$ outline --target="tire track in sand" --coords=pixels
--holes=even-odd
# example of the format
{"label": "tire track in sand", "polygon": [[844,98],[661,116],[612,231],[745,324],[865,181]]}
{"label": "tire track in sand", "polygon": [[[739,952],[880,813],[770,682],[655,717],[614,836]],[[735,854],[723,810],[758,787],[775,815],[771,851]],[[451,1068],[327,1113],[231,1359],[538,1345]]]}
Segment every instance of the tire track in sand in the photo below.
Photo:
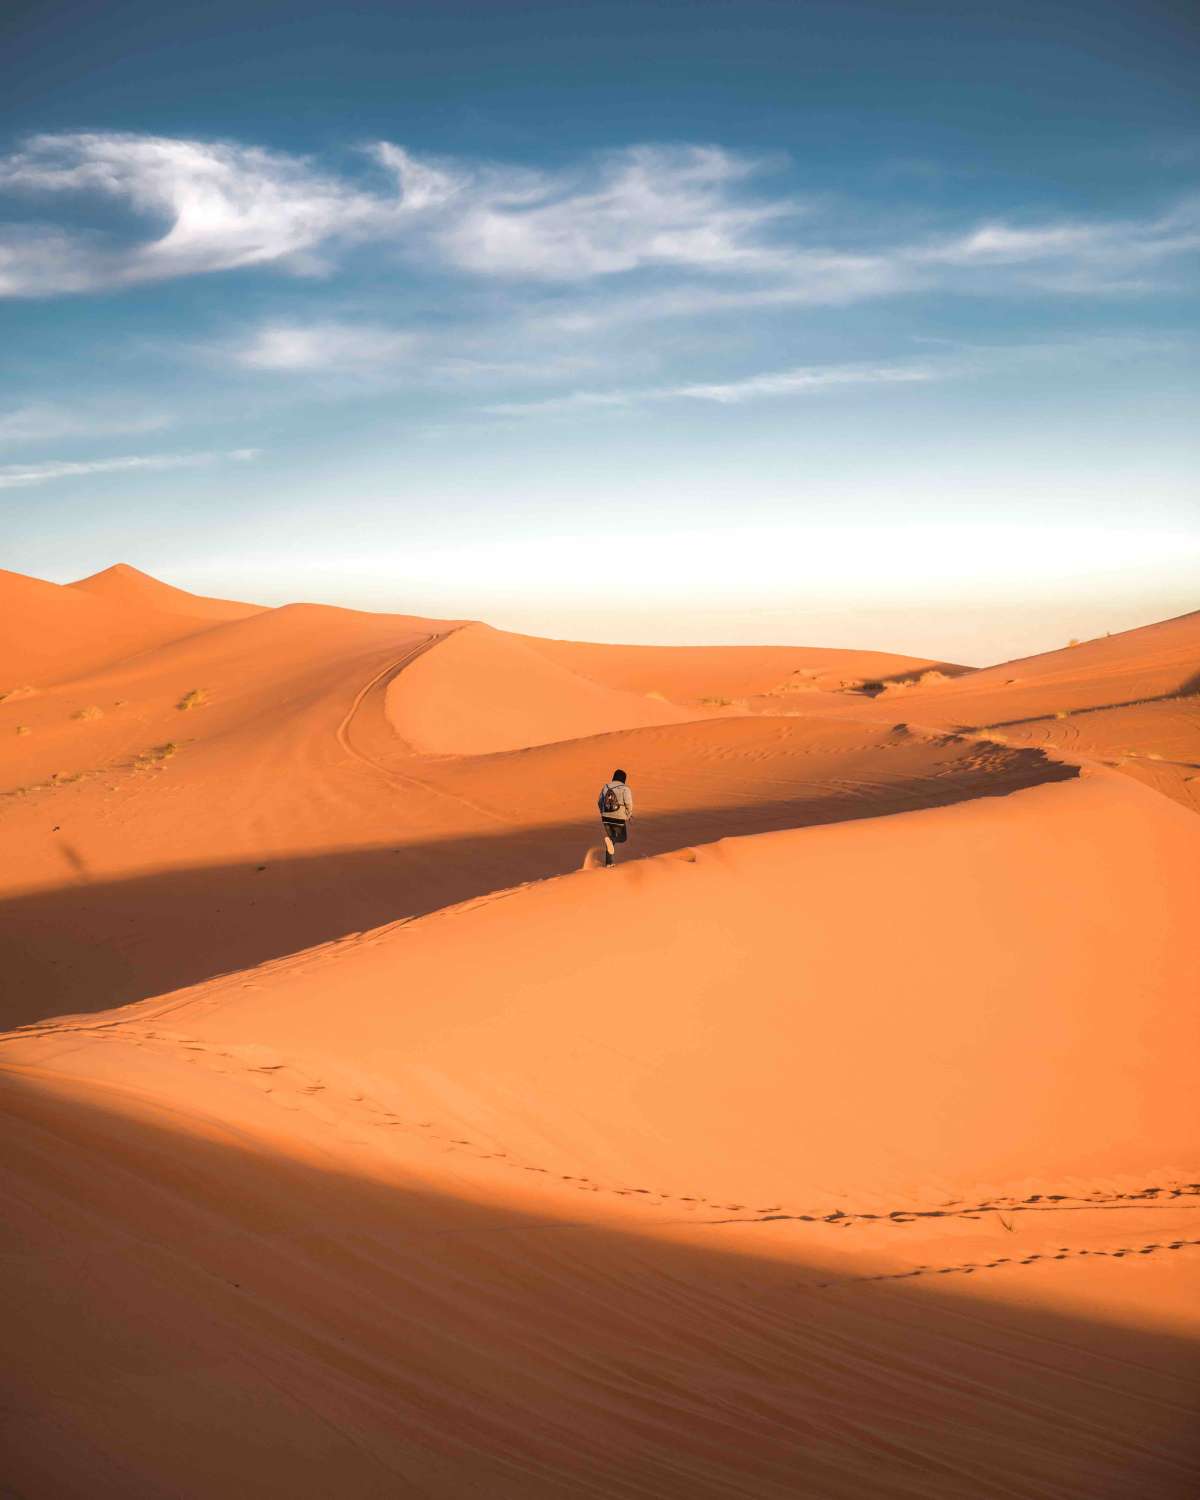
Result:
{"label": "tire track in sand", "polygon": [[335,732],[336,741],[348,755],[395,785],[418,789],[465,807],[505,827],[512,827],[512,821],[498,813],[461,795],[447,790],[407,772],[403,772],[369,755],[355,745],[351,733],[353,724],[371,694],[381,686],[385,691],[392,680],[421,656],[438,645],[455,631],[430,634],[402,656],[389,662],[361,687]]}

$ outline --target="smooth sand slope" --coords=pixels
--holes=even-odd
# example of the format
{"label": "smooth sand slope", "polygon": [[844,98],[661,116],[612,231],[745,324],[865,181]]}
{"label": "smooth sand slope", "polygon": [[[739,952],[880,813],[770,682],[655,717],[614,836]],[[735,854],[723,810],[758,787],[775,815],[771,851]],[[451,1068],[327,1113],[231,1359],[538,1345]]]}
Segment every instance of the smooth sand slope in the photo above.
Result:
{"label": "smooth sand slope", "polygon": [[[1171,779],[1166,798],[1083,746],[996,729],[995,693],[1018,719],[1064,667],[1037,659],[977,692],[979,673],[866,698],[852,683],[927,671],[930,663],[832,662],[817,688],[775,690],[795,674],[825,671],[816,654],[724,653],[652,662],[636,649],[533,642],[475,625],[302,606],[185,620],[179,638],[72,664],[60,593],[120,616],[129,639],[157,628],[175,591],[120,568],[50,594],[60,676],[37,676],[36,639],[21,648],[27,695],[0,704],[0,821],[9,848],[0,894],[4,1023],[32,1025],[1,1040],[5,1484],[21,1495],[970,1496],[1181,1496],[1195,1492],[1200,1166],[1190,1075],[1200,968],[1190,933],[1200,894],[1200,826]],[[1085,719],[1134,713],[1145,750],[1199,760],[1189,663],[1195,616],[1120,638],[1068,653]],[[612,873],[593,868],[595,790],[617,762],[629,767],[639,805],[632,860]],[[988,733],[952,707],[976,690]],[[1151,705],[1119,696],[1151,682]]]}
{"label": "smooth sand slope", "polygon": [[[1200,964],[1175,939],[1200,894],[1192,816],[1143,789],[1103,776],[950,808],[761,837],[528,887],[84,1022],[52,1023],[3,1045],[22,1252],[6,1320],[35,1410],[9,1423],[14,1480],[34,1492],[209,1494],[240,1484],[262,1494],[669,1494],[1184,1495],[1198,1475],[1189,1412],[1196,1382],[1194,1116],[1188,1085]],[[595,961],[595,932],[622,933],[619,961]],[[1097,933],[1091,914],[1116,907],[1124,923]]]}
{"label": "smooth sand slope", "polygon": [[723,706],[721,700],[781,699],[795,694],[844,693],[864,684],[907,680],[933,670],[950,676],[970,670],[961,666],[890,653],[805,647],[710,647],[620,646],[518,637],[529,648],[573,672],[609,687],[642,694],[656,694],[675,702]]}
{"label": "smooth sand slope", "polygon": [[476,623],[460,628],[391,681],[386,698],[387,717],[398,735],[416,751],[435,754],[478,755],[657,724],[685,722],[700,715],[668,702],[600,686],[551,660],[515,636]]}

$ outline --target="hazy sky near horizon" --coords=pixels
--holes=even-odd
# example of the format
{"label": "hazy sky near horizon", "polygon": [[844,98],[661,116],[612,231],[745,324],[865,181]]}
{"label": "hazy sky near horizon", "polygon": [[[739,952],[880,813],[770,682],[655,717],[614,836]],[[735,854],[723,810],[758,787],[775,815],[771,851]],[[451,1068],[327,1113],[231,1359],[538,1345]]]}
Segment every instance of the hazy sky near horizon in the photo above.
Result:
{"label": "hazy sky near horizon", "polygon": [[0,564],[64,582],[122,559],[186,587],[273,603],[299,599],[463,617],[554,635],[654,641],[766,641],[871,646],[982,663],[1200,607],[1200,282],[1200,19],[1190,3],[956,3],[777,0],[315,5],[222,0],[189,9],[145,1],[11,0],[0,27]]}

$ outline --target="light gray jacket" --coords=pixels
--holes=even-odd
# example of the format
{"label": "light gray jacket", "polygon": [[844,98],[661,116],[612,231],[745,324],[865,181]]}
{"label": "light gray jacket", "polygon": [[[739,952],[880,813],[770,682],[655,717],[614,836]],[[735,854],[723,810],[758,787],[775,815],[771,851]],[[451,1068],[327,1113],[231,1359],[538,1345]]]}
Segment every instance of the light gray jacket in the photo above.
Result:
{"label": "light gray jacket", "polygon": [[[618,781],[606,782],[601,789],[597,802],[603,818],[615,821],[626,821],[632,816],[633,808],[633,801],[632,792],[626,784]],[[616,811],[609,813],[604,813],[602,808],[605,792],[611,788],[616,793],[620,806]]]}

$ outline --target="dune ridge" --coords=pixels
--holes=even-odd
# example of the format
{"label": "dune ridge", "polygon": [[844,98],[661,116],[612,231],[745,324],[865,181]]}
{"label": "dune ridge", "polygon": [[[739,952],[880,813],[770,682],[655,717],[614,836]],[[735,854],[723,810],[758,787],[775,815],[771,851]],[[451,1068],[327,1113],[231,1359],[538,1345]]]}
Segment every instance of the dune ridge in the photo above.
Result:
{"label": "dune ridge", "polygon": [[66,586],[125,607],[147,607],[161,612],[183,614],[195,619],[230,620],[245,618],[262,610],[261,606],[198,595],[167,584],[127,564],[118,563]]}

